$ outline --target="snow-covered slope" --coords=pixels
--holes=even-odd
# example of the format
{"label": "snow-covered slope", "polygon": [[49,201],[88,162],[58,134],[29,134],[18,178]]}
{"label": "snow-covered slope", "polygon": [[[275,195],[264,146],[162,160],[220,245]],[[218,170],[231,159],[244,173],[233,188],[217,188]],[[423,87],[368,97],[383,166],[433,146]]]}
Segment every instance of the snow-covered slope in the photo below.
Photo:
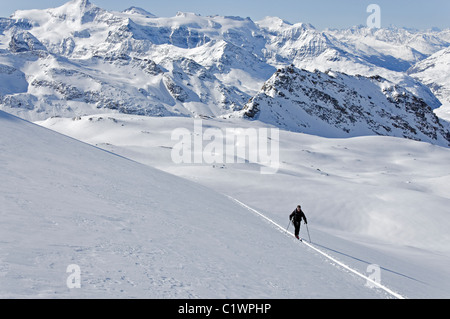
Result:
{"label": "snow-covered slope", "polygon": [[278,70],[276,74],[265,83],[260,93],[253,97],[237,115],[275,125],[284,129],[327,137],[345,137],[365,135],[379,135],[403,137],[411,139],[420,140],[446,146],[450,146],[450,137],[449,126],[447,122],[439,120],[432,110],[423,100],[419,99],[406,90],[380,77],[365,78],[361,76],[355,77],[335,72],[324,73],[317,71],[313,73],[293,67],[288,67]]}
{"label": "snow-covered slope", "polygon": [[[365,274],[370,263],[382,266],[381,282],[407,297],[414,298],[447,298],[450,294],[449,216],[450,192],[449,149],[401,138],[374,136],[340,139],[330,139],[280,130],[279,140],[279,171],[272,175],[260,175],[260,164],[249,161],[250,155],[244,163],[228,162],[212,164],[175,164],[172,159],[172,149],[178,141],[170,139],[175,129],[184,128],[194,133],[195,120],[188,118],[154,118],[115,114],[108,114],[71,119],[53,118],[40,124],[170,173],[198,182],[210,188],[238,199],[285,227],[288,223],[287,217],[297,204],[301,204],[308,218],[310,235],[314,245]],[[203,129],[224,130],[235,128],[266,129],[267,125],[258,121],[248,121],[240,119],[224,120],[203,120]],[[285,257],[297,267],[303,268],[290,258],[297,252],[289,251]],[[196,147],[192,156],[197,156],[204,150]],[[302,224],[301,235],[308,239],[307,231]],[[310,292],[315,291],[308,297],[317,297],[315,289],[306,288]],[[315,276],[307,271],[305,275],[312,280]],[[307,254],[301,252],[299,258],[309,258]],[[273,233],[269,240],[272,244],[276,237]]]}
{"label": "snow-covered slope", "polygon": [[446,48],[434,54],[428,58],[418,63],[408,71],[410,75],[418,79],[429,87],[435,95],[439,98],[443,105],[440,109],[436,111],[438,115],[449,120],[450,120],[450,48]]}
{"label": "snow-covered slope", "polygon": [[[1,221],[0,226],[0,297],[5,298],[192,298],[365,298],[390,297],[383,290],[365,288],[365,281],[334,266],[322,256],[275,229],[262,219],[223,195],[204,187],[77,141],[7,114],[0,111],[0,180]],[[68,265],[77,265],[80,269],[81,288],[69,289],[66,283],[71,273],[66,272]],[[293,267],[302,269],[301,273],[293,271]]]}

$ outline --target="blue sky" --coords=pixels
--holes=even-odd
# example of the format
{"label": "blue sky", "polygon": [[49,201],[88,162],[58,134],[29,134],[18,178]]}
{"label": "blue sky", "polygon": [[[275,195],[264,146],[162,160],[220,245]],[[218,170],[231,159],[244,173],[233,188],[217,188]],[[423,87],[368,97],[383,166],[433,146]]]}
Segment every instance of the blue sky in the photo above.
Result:
{"label": "blue sky", "polygon": [[[292,23],[303,22],[310,23],[319,29],[329,28],[342,28],[365,23],[369,15],[366,11],[367,6],[372,3],[380,5],[381,11],[381,27],[393,26],[426,29],[433,27],[450,28],[450,0],[444,0],[313,0],[225,0],[219,1],[207,0],[90,0],[90,1],[103,9],[120,11],[131,6],[141,7],[158,16],[174,16],[177,11],[184,11],[193,12],[203,15],[234,15],[244,17],[249,17],[256,21],[266,16],[277,16]],[[17,9],[47,8],[61,6],[67,0],[18,0],[10,1],[2,0],[0,11],[0,17],[8,17]]]}

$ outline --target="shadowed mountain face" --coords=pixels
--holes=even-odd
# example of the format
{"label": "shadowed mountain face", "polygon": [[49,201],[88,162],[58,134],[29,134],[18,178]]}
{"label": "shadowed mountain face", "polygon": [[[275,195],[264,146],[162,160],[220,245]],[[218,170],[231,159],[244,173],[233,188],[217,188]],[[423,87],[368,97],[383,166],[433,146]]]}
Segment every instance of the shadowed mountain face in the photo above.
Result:
{"label": "shadowed mountain face", "polygon": [[277,71],[275,75],[265,83],[260,93],[251,99],[244,109],[236,114],[248,118],[256,119],[292,131],[301,132],[328,137],[345,137],[365,135],[387,135],[425,141],[446,146],[450,146],[450,134],[448,130],[448,126],[444,127],[432,110],[423,100],[419,99],[406,90],[380,77],[349,76],[345,74],[330,72],[324,73],[317,71],[313,73],[291,67],[287,67]]}

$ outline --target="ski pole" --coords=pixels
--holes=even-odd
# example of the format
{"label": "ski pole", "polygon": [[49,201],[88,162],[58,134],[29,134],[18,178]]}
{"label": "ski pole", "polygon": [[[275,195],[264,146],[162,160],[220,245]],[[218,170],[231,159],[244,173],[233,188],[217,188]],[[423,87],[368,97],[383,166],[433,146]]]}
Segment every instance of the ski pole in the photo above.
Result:
{"label": "ski pole", "polygon": [[307,229],[309,240],[310,244],[311,242],[311,240],[309,231],[308,224],[305,223]]}
{"label": "ski pole", "polygon": [[285,232],[287,235],[287,232],[289,228],[292,221],[290,220],[287,228]]}

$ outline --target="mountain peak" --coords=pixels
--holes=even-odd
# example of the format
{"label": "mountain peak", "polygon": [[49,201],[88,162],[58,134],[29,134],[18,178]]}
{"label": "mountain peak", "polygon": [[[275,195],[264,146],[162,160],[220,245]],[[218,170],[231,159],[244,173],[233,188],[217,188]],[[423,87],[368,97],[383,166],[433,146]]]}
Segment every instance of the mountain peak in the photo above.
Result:
{"label": "mountain peak", "polygon": [[65,4],[66,6],[77,7],[83,9],[87,9],[93,6],[91,2],[88,0],[71,0]]}
{"label": "mountain peak", "polygon": [[263,19],[255,22],[260,27],[269,30],[274,30],[274,31],[290,27],[292,27],[291,23],[278,17],[268,16]]}
{"label": "mountain peak", "polygon": [[185,18],[190,17],[199,17],[202,15],[191,12],[186,12],[178,11],[176,15],[176,17],[181,17]]}
{"label": "mountain peak", "polygon": [[151,18],[156,17],[155,15],[149,12],[142,8],[133,6],[121,11],[124,13],[141,15],[146,17],[148,18],[153,17]]}
{"label": "mountain peak", "polygon": [[79,20],[83,23],[93,22],[96,16],[102,9],[94,5],[88,0],[72,0],[59,7],[53,9],[49,9],[48,12],[52,15],[58,17],[59,19],[66,20],[66,19]]}

